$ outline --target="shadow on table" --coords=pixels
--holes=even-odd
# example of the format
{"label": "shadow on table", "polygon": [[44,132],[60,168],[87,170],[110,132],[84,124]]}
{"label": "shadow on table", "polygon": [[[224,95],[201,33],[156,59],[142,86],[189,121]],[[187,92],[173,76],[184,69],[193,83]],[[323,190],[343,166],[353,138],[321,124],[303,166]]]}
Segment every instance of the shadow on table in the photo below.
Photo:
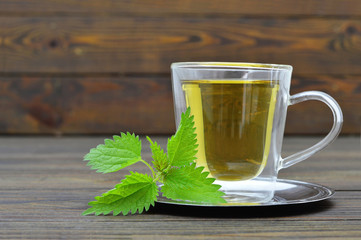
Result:
{"label": "shadow on table", "polygon": [[304,215],[313,214],[320,212],[325,211],[333,207],[334,204],[328,200],[318,202],[301,204],[289,205],[267,206],[263,206],[231,207],[233,206],[225,207],[207,207],[191,206],[173,205],[162,203],[156,203],[155,207],[151,208],[148,213],[153,214],[162,214],[182,216],[195,217],[203,217],[226,218],[239,218],[278,217],[284,217]]}

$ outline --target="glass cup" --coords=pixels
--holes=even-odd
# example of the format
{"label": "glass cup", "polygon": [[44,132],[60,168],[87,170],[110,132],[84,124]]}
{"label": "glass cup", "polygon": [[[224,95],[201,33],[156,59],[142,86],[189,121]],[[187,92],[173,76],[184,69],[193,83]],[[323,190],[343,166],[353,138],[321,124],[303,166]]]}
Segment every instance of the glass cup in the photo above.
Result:
{"label": "glass cup", "polygon": [[[185,62],[172,64],[172,81],[176,123],[179,126],[181,115],[189,106],[194,117],[197,136],[198,150],[196,162],[198,166],[204,166],[206,171],[210,171],[210,176],[216,179],[215,183],[221,184],[221,190],[226,193],[225,198],[229,203],[261,203],[270,201],[274,195],[278,171],[308,158],[328,145],[337,137],[341,129],[343,120],[342,112],[336,101],[325,93],[317,91],[307,91],[290,96],[289,92],[291,79],[292,66],[286,65],[246,63],[211,62]],[[322,140],[308,149],[301,151],[285,158],[281,158],[281,152],[287,110],[288,106],[307,100],[319,100],[328,105],[332,111],[334,120],[333,127],[327,136]]]}

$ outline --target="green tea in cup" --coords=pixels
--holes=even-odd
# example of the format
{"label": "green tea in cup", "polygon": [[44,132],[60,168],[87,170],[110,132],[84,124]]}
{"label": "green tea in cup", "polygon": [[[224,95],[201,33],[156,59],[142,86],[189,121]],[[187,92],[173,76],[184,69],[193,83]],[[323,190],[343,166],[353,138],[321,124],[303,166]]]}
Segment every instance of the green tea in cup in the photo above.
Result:
{"label": "green tea in cup", "polygon": [[246,180],[256,177],[263,169],[266,163],[270,148],[273,119],[278,88],[278,84],[274,82],[265,80],[184,80],[182,83],[182,88],[185,93],[187,107],[191,107],[191,113],[194,117],[198,145],[197,164],[204,167],[210,172],[212,176],[219,180]]}

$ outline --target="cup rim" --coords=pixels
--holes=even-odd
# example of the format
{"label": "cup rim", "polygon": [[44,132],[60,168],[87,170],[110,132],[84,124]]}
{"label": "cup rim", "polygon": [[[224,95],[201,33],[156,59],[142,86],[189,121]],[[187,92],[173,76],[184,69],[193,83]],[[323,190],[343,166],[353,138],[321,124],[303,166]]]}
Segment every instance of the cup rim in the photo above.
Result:
{"label": "cup rim", "polygon": [[231,70],[235,70],[239,69],[240,70],[244,69],[275,70],[285,70],[292,71],[293,67],[291,65],[281,64],[258,63],[242,62],[176,62],[171,64],[171,68],[173,69],[178,68],[201,69],[206,69],[219,70],[226,69]]}

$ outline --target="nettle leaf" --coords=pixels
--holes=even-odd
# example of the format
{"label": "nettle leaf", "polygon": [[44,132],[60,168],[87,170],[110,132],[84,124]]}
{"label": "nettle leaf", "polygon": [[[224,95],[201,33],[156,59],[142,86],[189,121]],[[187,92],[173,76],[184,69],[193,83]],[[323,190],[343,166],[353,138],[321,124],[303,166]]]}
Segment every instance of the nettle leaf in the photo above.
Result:
{"label": "nettle leaf", "polygon": [[176,133],[176,134],[169,139],[167,147],[169,161],[172,166],[182,166],[187,165],[193,162],[196,158],[195,156],[197,152],[197,147],[198,147],[197,143],[195,130],[194,125],[194,117],[190,115],[190,107],[182,114],[180,124]]}
{"label": "nettle leaf", "polygon": [[133,214],[137,212],[142,213],[145,208],[146,212],[149,209],[150,205],[154,206],[154,202],[157,200],[158,192],[158,188],[152,177],[148,175],[134,172],[129,172],[132,174],[127,176],[121,183],[116,185],[115,188],[105,193],[100,196],[95,197],[96,201],[89,202],[90,208],[83,212],[83,215],[86,215],[94,213],[96,215],[104,214],[104,215],[108,214],[113,211],[113,215],[117,215],[121,213],[124,215],[131,213]]}
{"label": "nettle leaf", "polygon": [[222,198],[225,194],[219,190],[221,186],[212,183],[216,180],[212,178],[206,178],[210,174],[207,172],[202,172],[204,168],[200,167],[197,168],[195,163],[178,168],[172,168],[167,174],[164,178],[164,184],[162,187],[161,191],[165,197],[175,200],[182,200],[198,202],[211,203],[226,203],[226,201]]}
{"label": "nettle leaf", "polygon": [[167,154],[164,151],[157,142],[153,142],[148,136],[147,138],[150,143],[150,147],[152,152],[152,157],[154,161],[152,161],[153,164],[157,171],[161,172],[165,170],[169,165],[169,162]]}
{"label": "nettle leaf", "polygon": [[84,158],[92,168],[104,173],[114,172],[140,161],[146,164],[151,170],[153,177],[143,174],[132,172],[121,183],[116,185],[115,188],[99,196],[95,197],[95,201],[89,202],[90,208],[83,212],[83,216],[94,213],[96,215],[113,213],[113,215],[133,213],[147,211],[150,207],[157,200],[158,192],[157,181],[163,182],[162,192],[165,197],[175,200],[181,200],[208,203],[223,203],[227,202],[221,197],[225,194],[219,190],[220,186],[212,183],[216,180],[212,178],[207,178],[209,172],[202,172],[204,168],[200,167],[197,168],[194,162],[198,147],[194,125],[194,117],[190,115],[190,107],[181,115],[181,121],[176,134],[169,139],[167,147],[169,154],[165,153],[158,143],[154,142],[148,137],[147,138],[150,143],[155,171],[148,163],[141,159],[141,150],[142,146],[138,136],[128,133],[113,137],[114,140],[107,139],[101,144],[91,150]]}
{"label": "nettle leaf", "polygon": [[106,144],[100,144],[95,148],[91,149],[89,153],[85,155],[84,160],[89,161],[88,163],[91,167],[91,169],[97,169],[97,172],[101,172],[105,173],[114,172],[133,164],[141,160],[141,142],[138,137],[133,134],[127,133],[128,134],[121,133],[121,137],[119,136],[113,136],[113,140],[107,139],[103,142]]}

